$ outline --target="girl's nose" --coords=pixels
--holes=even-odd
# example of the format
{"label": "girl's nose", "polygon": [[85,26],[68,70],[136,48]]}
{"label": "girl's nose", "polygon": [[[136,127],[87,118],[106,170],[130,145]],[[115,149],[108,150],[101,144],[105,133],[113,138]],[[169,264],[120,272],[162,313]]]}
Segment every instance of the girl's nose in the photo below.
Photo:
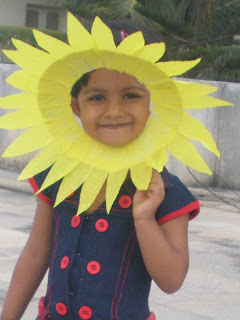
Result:
{"label": "girl's nose", "polygon": [[105,116],[111,117],[115,117],[120,116],[123,114],[123,107],[121,103],[122,102],[117,99],[112,99],[108,101],[107,101],[105,105],[105,113],[104,111]]}

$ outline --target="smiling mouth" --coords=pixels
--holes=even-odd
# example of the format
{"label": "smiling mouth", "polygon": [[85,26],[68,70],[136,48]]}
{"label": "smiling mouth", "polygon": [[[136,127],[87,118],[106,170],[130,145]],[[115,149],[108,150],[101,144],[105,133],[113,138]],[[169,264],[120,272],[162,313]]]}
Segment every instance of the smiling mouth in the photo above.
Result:
{"label": "smiling mouth", "polygon": [[133,123],[125,123],[121,124],[112,124],[102,125],[98,125],[102,128],[111,129],[118,129],[126,127],[131,125]]}

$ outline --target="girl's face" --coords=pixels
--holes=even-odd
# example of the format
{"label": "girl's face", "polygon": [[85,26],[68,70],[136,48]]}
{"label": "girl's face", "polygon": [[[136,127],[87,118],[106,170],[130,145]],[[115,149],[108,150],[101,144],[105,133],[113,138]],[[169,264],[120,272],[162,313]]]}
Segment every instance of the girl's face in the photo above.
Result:
{"label": "girl's face", "polygon": [[77,98],[72,98],[72,104],[73,111],[81,120],[83,128],[87,134],[96,140],[104,144],[114,146],[122,146],[134,140],[143,132],[150,113],[150,95],[148,90],[134,77],[127,74],[103,69],[99,69],[91,73],[87,86],[83,87]]}

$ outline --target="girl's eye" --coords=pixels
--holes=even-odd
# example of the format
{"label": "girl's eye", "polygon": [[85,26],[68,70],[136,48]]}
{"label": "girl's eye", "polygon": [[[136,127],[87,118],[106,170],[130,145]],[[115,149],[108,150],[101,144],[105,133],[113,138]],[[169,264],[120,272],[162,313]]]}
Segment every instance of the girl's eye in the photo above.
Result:
{"label": "girl's eye", "polygon": [[88,99],[91,101],[103,101],[105,98],[103,95],[99,94],[92,96]]}
{"label": "girl's eye", "polygon": [[130,93],[130,92],[126,94],[125,93],[124,98],[129,99],[140,98],[140,95],[136,93]]}

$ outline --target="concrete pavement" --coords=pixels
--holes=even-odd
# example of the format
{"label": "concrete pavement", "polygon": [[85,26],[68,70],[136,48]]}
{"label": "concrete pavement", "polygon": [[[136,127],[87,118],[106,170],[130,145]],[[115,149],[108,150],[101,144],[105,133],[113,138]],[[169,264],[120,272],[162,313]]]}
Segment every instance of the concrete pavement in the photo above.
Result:
{"label": "concrete pavement", "polygon": [[[240,320],[240,194],[234,194],[229,191],[217,191],[219,195],[239,208],[234,207],[215,198],[203,189],[192,189],[197,194],[202,206],[201,214],[189,224],[190,267],[189,272],[184,284],[180,291],[172,295],[167,295],[163,293],[153,284],[150,297],[151,310],[155,312],[158,320],[164,319],[169,320]],[[4,175],[2,170],[0,174],[0,280],[0,311],[2,306],[8,285],[18,256],[28,237],[35,209],[36,201],[26,183],[19,184],[15,182],[16,175]],[[40,297],[45,294],[46,282],[46,277],[34,297],[22,319],[27,320],[34,319],[37,313],[37,304]]]}

